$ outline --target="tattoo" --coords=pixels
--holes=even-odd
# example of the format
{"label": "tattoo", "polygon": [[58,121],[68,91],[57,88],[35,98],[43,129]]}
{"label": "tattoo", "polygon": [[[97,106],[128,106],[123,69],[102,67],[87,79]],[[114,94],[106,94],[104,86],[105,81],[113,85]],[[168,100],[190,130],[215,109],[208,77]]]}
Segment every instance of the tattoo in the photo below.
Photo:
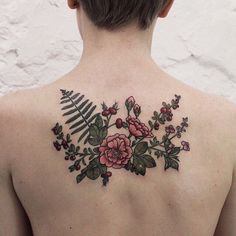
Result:
{"label": "tattoo", "polygon": [[[65,160],[72,162],[73,164],[69,166],[69,172],[80,171],[76,178],[78,184],[86,177],[92,180],[96,180],[100,176],[105,187],[112,175],[112,169],[124,169],[133,173],[144,176],[147,168],[152,168],[156,167],[156,160],[163,157],[165,162],[164,170],[171,168],[179,171],[179,154],[183,151],[190,151],[190,146],[188,142],[182,140],[181,145],[177,146],[172,143],[173,138],[180,138],[188,126],[188,118],[183,118],[181,124],[176,127],[167,123],[172,121],[173,115],[172,110],[178,109],[181,96],[175,95],[170,104],[163,102],[160,112],[154,111],[153,115],[149,121],[148,126],[139,119],[141,112],[141,108],[132,96],[126,100],[125,105],[127,112],[127,117],[124,119],[115,117],[119,112],[118,103],[114,103],[110,108],[103,102],[102,107],[102,111],[97,113],[95,105],[79,93],[75,93],[72,91],[61,90],[62,94],[61,102],[65,117],[69,117],[65,124],[70,125],[70,133],[66,134],[63,131],[63,127],[58,122],[52,130],[56,136],[56,140],[53,144],[57,151],[65,151]],[[157,137],[161,126],[164,126],[165,133],[160,140]],[[74,144],[71,139],[73,134],[78,134],[78,145]],[[109,135],[110,127],[115,127],[117,132]],[[81,149],[82,141],[85,148]]]}

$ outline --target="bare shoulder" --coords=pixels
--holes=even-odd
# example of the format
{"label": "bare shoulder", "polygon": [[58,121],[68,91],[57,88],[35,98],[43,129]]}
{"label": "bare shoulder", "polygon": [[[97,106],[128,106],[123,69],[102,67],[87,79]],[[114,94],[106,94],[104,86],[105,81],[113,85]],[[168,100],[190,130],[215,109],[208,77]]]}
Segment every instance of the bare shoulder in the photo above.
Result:
{"label": "bare shoulder", "polygon": [[214,144],[218,144],[220,148],[225,149],[224,153],[231,157],[235,166],[236,163],[236,150],[231,147],[236,147],[236,124],[235,126],[236,118],[236,104],[228,100],[222,96],[205,93],[198,90],[193,89],[188,97],[190,98],[189,104],[191,104],[193,113],[196,114],[195,118],[204,134],[204,130],[208,132],[207,136],[211,137]]}
{"label": "bare shoulder", "polygon": [[0,220],[1,224],[0,235],[32,235],[31,230],[30,223],[24,209],[17,196],[12,182],[11,161],[15,156],[17,143],[20,137],[20,132],[22,132],[19,128],[21,124],[21,120],[24,119],[24,110],[27,103],[24,101],[25,97],[24,97],[22,92],[17,92],[0,98],[0,126],[1,128],[0,135],[0,191],[1,195],[0,200],[0,206],[1,210],[0,215]]}
{"label": "bare shoulder", "polygon": [[46,123],[43,121],[46,117],[44,110],[45,104],[49,103],[44,93],[45,93],[43,89],[28,89],[30,90],[25,90],[14,92],[0,98],[0,125],[1,129],[0,142],[1,153],[0,154],[1,159],[7,161],[11,160],[15,158],[14,154],[16,153],[17,147],[21,143],[19,142],[27,141],[27,135],[31,135],[36,128],[40,129],[40,123]]}

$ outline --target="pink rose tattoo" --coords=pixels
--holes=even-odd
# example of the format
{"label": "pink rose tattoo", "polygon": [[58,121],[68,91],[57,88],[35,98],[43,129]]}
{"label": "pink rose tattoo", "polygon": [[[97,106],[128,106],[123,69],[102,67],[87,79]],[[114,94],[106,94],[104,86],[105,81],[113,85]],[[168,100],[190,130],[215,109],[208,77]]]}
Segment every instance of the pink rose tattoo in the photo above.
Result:
{"label": "pink rose tattoo", "polygon": [[108,167],[112,167],[116,169],[118,169],[122,168],[127,164],[130,159],[132,155],[132,151],[131,144],[130,140],[124,135],[122,134],[115,134],[115,135],[107,137],[103,142],[99,148],[100,154],[100,163],[105,165]]}
{"label": "pink rose tattoo", "polygon": [[[61,90],[62,94],[61,103],[62,105],[63,117],[69,117],[64,123],[70,125],[70,133],[64,134],[62,125],[58,123],[51,129],[56,138],[53,145],[56,150],[65,152],[65,160],[72,163],[69,167],[70,172],[78,171],[76,179],[78,184],[87,177],[89,180],[95,180],[100,177],[104,186],[106,186],[113,175],[112,172],[116,169],[124,169],[138,175],[145,176],[147,169],[157,167],[156,163],[159,158],[163,158],[165,163],[164,170],[171,169],[179,170],[179,154],[182,152],[190,152],[190,144],[186,141],[180,141],[180,145],[172,142],[175,138],[180,139],[189,125],[187,117],[182,119],[181,123],[176,127],[170,123],[173,118],[173,111],[179,108],[179,104],[181,96],[175,95],[170,104],[163,101],[161,109],[153,112],[153,115],[147,123],[143,122],[140,116],[142,115],[141,107],[136,101],[133,96],[128,97],[124,103],[127,114],[123,117],[118,116],[119,112],[118,102],[108,107],[103,101],[101,110],[97,112],[97,106],[95,105],[79,93],[72,91]],[[72,141],[71,135],[78,134],[78,141],[75,145]],[[159,132],[164,134],[158,139]]]}
{"label": "pink rose tattoo", "polygon": [[149,129],[144,123],[140,122],[140,120],[136,118],[130,116],[125,120],[127,120],[129,132],[134,136],[138,138],[142,138],[145,137],[149,138],[153,137],[153,135]]}

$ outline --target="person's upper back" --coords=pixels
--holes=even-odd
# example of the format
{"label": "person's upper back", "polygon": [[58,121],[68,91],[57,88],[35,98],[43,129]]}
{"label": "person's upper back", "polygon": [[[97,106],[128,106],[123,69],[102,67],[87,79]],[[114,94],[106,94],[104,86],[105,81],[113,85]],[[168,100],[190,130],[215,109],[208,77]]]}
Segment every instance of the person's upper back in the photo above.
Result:
{"label": "person's upper back", "polygon": [[[78,82],[74,75],[67,75],[62,79],[46,87],[17,93],[1,99],[0,117],[1,133],[0,137],[1,159],[1,183],[12,176],[12,184],[8,190],[0,185],[3,194],[0,204],[11,204],[10,211],[4,220],[10,220],[14,213],[15,222],[19,222],[18,215],[19,209],[25,210],[29,218],[35,235],[132,235],[213,235],[223,205],[232,183],[233,170],[235,162],[235,129],[233,125],[235,113],[233,106],[214,96],[206,95],[168,77],[155,81],[155,77],[162,76],[151,72],[148,80],[136,77],[124,78],[98,78],[92,82],[87,77]],[[9,200],[15,197],[14,190],[24,208],[20,208],[18,200]],[[11,228],[6,228],[5,234]],[[10,201],[17,202],[17,206]]]}

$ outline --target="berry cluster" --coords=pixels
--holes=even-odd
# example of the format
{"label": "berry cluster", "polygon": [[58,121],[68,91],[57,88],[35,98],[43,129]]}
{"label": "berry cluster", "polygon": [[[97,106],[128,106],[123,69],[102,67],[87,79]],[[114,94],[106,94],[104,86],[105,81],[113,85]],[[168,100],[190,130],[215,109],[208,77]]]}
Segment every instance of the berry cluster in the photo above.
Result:
{"label": "berry cluster", "polygon": [[103,101],[102,108],[103,112],[102,110],[102,116],[107,117],[111,116],[112,115],[116,115],[118,110],[118,105],[116,102],[112,107],[108,107]]}

